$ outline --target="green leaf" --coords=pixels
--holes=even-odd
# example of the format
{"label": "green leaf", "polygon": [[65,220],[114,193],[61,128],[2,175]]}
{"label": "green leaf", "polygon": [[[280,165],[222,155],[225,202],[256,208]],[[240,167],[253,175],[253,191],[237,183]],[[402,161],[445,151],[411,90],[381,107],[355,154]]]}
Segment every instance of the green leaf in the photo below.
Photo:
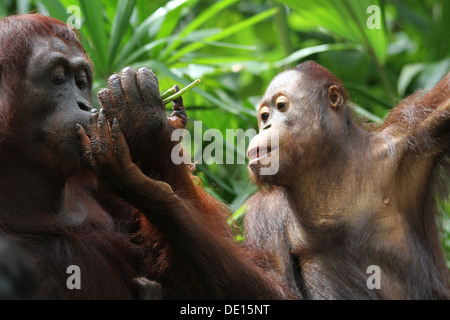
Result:
{"label": "green leaf", "polygon": [[44,7],[47,12],[53,17],[62,21],[67,21],[67,17],[68,18],[70,13],[67,13],[67,9],[66,7],[62,5],[60,1],[48,0],[39,0],[41,1],[37,1],[38,7]]}
{"label": "green leaf", "polygon": [[209,165],[199,164],[197,166],[200,170],[200,167],[202,171],[205,175],[209,179],[219,186],[219,187],[228,192],[233,193],[233,189],[228,185],[227,181],[226,181],[217,175],[213,174],[209,168]]}
{"label": "green leaf", "polygon": [[29,12],[30,10],[30,0],[18,0],[16,1],[17,9],[18,13],[21,14],[25,14]]}
{"label": "green leaf", "polygon": [[115,64],[120,65],[122,61],[125,61],[127,56],[129,56],[135,48],[138,43],[146,36],[151,25],[155,23],[160,19],[162,19],[170,12],[175,9],[184,4],[188,0],[173,0],[168,3],[163,7],[161,7],[146,19],[134,30],[133,34],[122,49],[117,58]]}
{"label": "green leaf", "polygon": [[[251,26],[260,22],[275,14],[277,11],[276,7],[253,16],[227,28],[216,34],[203,40],[208,41],[217,41],[229,36],[235,33],[240,32]],[[207,44],[203,42],[198,42],[187,46],[181,49],[170,57],[167,61],[168,65],[169,64],[173,63],[182,57],[189,53],[200,49],[206,46]]]}
{"label": "green leaf", "polygon": [[9,10],[11,2],[11,0],[7,0],[3,1],[0,1],[0,17],[4,17],[10,14]]}
{"label": "green leaf", "polygon": [[94,51],[96,68],[99,74],[104,75],[108,73],[107,65],[110,58],[107,53],[108,38],[107,25],[104,20],[103,9],[99,1],[85,0],[79,0],[82,11],[82,15],[85,19],[83,25],[87,29],[92,47]]}
{"label": "green leaf", "polygon": [[382,119],[369,111],[363,108],[357,104],[353,102],[347,102],[350,107],[357,113],[370,120],[374,122],[379,123]]}
{"label": "green leaf", "polygon": [[353,83],[348,81],[345,82],[345,87],[349,90],[357,91],[359,93],[365,96],[375,102],[385,107],[387,110],[392,108],[394,106],[385,98],[381,97],[378,95],[374,93],[366,86],[357,83]]}
{"label": "green leaf", "polygon": [[407,88],[409,85],[413,80],[424,68],[424,64],[422,63],[415,63],[413,64],[409,64],[404,66],[402,69],[398,79],[397,90],[399,96],[404,96]]}
{"label": "green leaf", "polygon": [[[128,27],[131,14],[132,14],[136,0],[119,0],[114,18],[111,29],[110,40],[108,50],[109,57],[114,57],[116,56],[119,45]],[[111,69],[114,59],[110,58],[109,61],[108,69]]]}
{"label": "green leaf", "polygon": [[180,19],[181,13],[184,6],[187,2],[185,2],[180,5],[176,7],[172,10],[168,11],[165,17],[163,22],[160,27],[158,32],[154,38],[156,40],[162,38],[164,38],[172,35]]}
{"label": "green leaf", "polygon": [[357,50],[361,51],[363,49],[361,45],[345,43],[337,43],[335,44],[327,44],[311,47],[304,48],[297,51],[293,53],[284,59],[278,61],[274,63],[274,67],[279,68],[290,64],[294,62],[298,63],[302,59],[313,54],[321,52],[339,50]]}
{"label": "green leaf", "polygon": [[[233,185],[234,189],[236,190],[235,195],[236,193],[236,197],[230,205],[232,209],[234,208],[238,208],[233,216],[233,219],[237,220],[243,218],[244,214],[245,216],[245,211],[241,213],[242,207],[243,207],[250,196],[258,191],[258,189],[255,185],[251,184],[246,180],[242,181],[241,179],[234,184]],[[235,187],[237,183],[238,187]]]}
{"label": "green leaf", "polygon": [[[133,63],[142,55],[149,52],[154,48],[164,43],[169,43],[175,39],[176,39],[177,35],[167,37],[152,41],[140,47],[136,50],[126,59],[124,64],[128,65],[129,64]],[[185,42],[196,42],[198,41],[206,36],[210,35],[216,31],[212,30],[201,30],[199,31],[195,31],[186,36],[183,40]],[[161,61],[161,57],[157,60]]]}
{"label": "green leaf", "polygon": [[368,55],[375,59],[382,65],[386,59],[386,39],[384,22],[382,13],[379,17],[380,21],[380,29],[369,29],[367,22],[372,13],[367,13],[368,8],[372,5],[376,5],[381,10],[380,2],[375,0],[343,0],[339,1],[317,0],[304,0],[300,1],[294,0],[284,0],[280,2],[287,4],[298,11],[304,19],[310,22],[312,26],[325,28],[329,33],[354,44],[359,44],[363,45]]}
{"label": "green leaf", "polygon": [[247,211],[248,207],[246,204],[244,204],[236,210],[228,220],[228,224],[231,225],[236,221],[244,217]]}
{"label": "green leaf", "polygon": [[233,4],[239,0],[225,0],[217,2],[210,6],[205,10],[200,13],[197,17],[188,24],[178,36],[177,40],[171,43],[164,51],[161,57],[161,60],[166,60],[170,54],[180,46],[184,38],[188,36],[191,32],[197,29],[208,21],[213,18],[223,10]]}

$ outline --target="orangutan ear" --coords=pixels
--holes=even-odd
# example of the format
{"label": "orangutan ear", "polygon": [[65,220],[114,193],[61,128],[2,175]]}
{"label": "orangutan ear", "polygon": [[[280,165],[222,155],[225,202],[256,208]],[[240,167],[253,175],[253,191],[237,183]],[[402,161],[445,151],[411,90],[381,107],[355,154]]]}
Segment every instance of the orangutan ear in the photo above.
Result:
{"label": "orangutan ear", "polygon": [[328,88],[328,96],[330,105],[332,108],[337,110],[338,109],[344,104],[344,97],[341,91],[338,86],[334,85],[333,85]]}

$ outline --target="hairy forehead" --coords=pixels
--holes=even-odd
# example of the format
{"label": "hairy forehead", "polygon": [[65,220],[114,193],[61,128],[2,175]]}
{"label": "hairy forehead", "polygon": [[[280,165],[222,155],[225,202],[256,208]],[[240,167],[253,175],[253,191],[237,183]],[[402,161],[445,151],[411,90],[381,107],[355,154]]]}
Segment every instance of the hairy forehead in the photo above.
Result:
{"label": "hairy forehead", "polygon": [[42,58],[43,56],[47,56],[51,53],[56,53],[64,55],[68,57],[75,56],[84,57],[84,53],[78,48],[77,48],[75,44],[67,42],[57,37],[37,37],[33,43],[32,47],[33,55],[37,58]]}
{"label": "hairy forehead", "polygon": [[93,73],[93,67],[89,58],[76,44],[57,37],[38,37],[33,42],[32,49],[32,53],[28,62],[28,70],[39,72],[56,64],[61,63],[68,65],[76,66],[85,68],[89,73]]}
{"label": "hairy forehead", "polygon": [[302,73],[296,70],[288,70],[279,74],[272,80],[267,89],[261,101],[261,105],[269,104],[275,97],[281,94],[289,95],[294,92],[298,92],[299,85],[302,81],[303,77]]}
{"label": "hairy forehead", "polygon": [[288,91],[288,92],[297,88],[299,84],[302,79],[302,73],[295,70],[289,70],[281,73],[276,76],[271,82],[268,87],[264,96],[264,98],[270,97],[277,94],[280,91]]}

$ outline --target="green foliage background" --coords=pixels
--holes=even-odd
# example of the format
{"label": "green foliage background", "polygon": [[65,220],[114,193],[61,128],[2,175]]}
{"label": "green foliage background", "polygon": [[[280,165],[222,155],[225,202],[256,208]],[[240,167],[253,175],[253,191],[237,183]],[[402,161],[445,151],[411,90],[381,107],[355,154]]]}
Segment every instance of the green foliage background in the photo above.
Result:
{"label": "green foliage background", "polygon": [[[312,59],[327,67],[340,78],[350,94],[354,109],[372,121],[381,121],[398,101],[417,90],[432,87],[450,70],[450,0],[342,0],[338,1],[318,0],[284,0],[274,1],[252,0],[239,1],[175,0],[171,1],[151,0],[1,0],[0,5],[0,17],[15,13],[26,13],[33,10],[46,13],[67,22],[73,12],[66,10],[73,4],[81,9],[81,37],[96,67],[95,90],[105,86],[108,76],[126,66],[147,67],[153,70],[159,78],[161,90],[171,87],[175,83],[184,86],[197,78],[202,78],[202,84],[183,97],[191,121],[202,121],[203,129],[217,128],[225,135],[226,129],[257,128],[255,107],[269,82],[279,71],[297,64],[306,59]],[[249,182],[245,164],[211,164],[197,163],[197,172],[210,192],[230,205],[236,220],[240,220],[243,202],[256,190]],[[450,258],[450,205],[443,201],[442,212],[443,245]],[[368,29],[366,22],[375,13],[366,10],[371,5],[377,5],[380,9],[381,29]],[[233,141],[224,141],[224,149],[242,154]]]}

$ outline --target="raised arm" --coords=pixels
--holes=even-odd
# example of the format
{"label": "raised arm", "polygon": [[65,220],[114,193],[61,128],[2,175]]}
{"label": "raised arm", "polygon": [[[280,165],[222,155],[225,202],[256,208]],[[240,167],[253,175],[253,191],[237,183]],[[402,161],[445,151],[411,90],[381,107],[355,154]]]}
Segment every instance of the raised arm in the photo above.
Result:
{"label": "raised arm", "polygon": [[[448,99],[439,104],[437,108],[421,123],[417,131],[418,135],[430,139],[423,142],[431,141],[438,144],[438,148],[444,150],[450,147],[450,88],[448,94]],[[449,89],[450,87],[450,81],[449,83]]]}
{"label": "raised arm", "polygon": [[429,152],[438,155],[446,151],[450,146],[450,72],[433,88],[425,93],[419,92],[403,100],[390,114],[385,121],[380,130],[388,129],[394,135],[404,138],[397,140],[403,142],[406,140],[408,146],[415,151],[419,151],[422,153]]}

